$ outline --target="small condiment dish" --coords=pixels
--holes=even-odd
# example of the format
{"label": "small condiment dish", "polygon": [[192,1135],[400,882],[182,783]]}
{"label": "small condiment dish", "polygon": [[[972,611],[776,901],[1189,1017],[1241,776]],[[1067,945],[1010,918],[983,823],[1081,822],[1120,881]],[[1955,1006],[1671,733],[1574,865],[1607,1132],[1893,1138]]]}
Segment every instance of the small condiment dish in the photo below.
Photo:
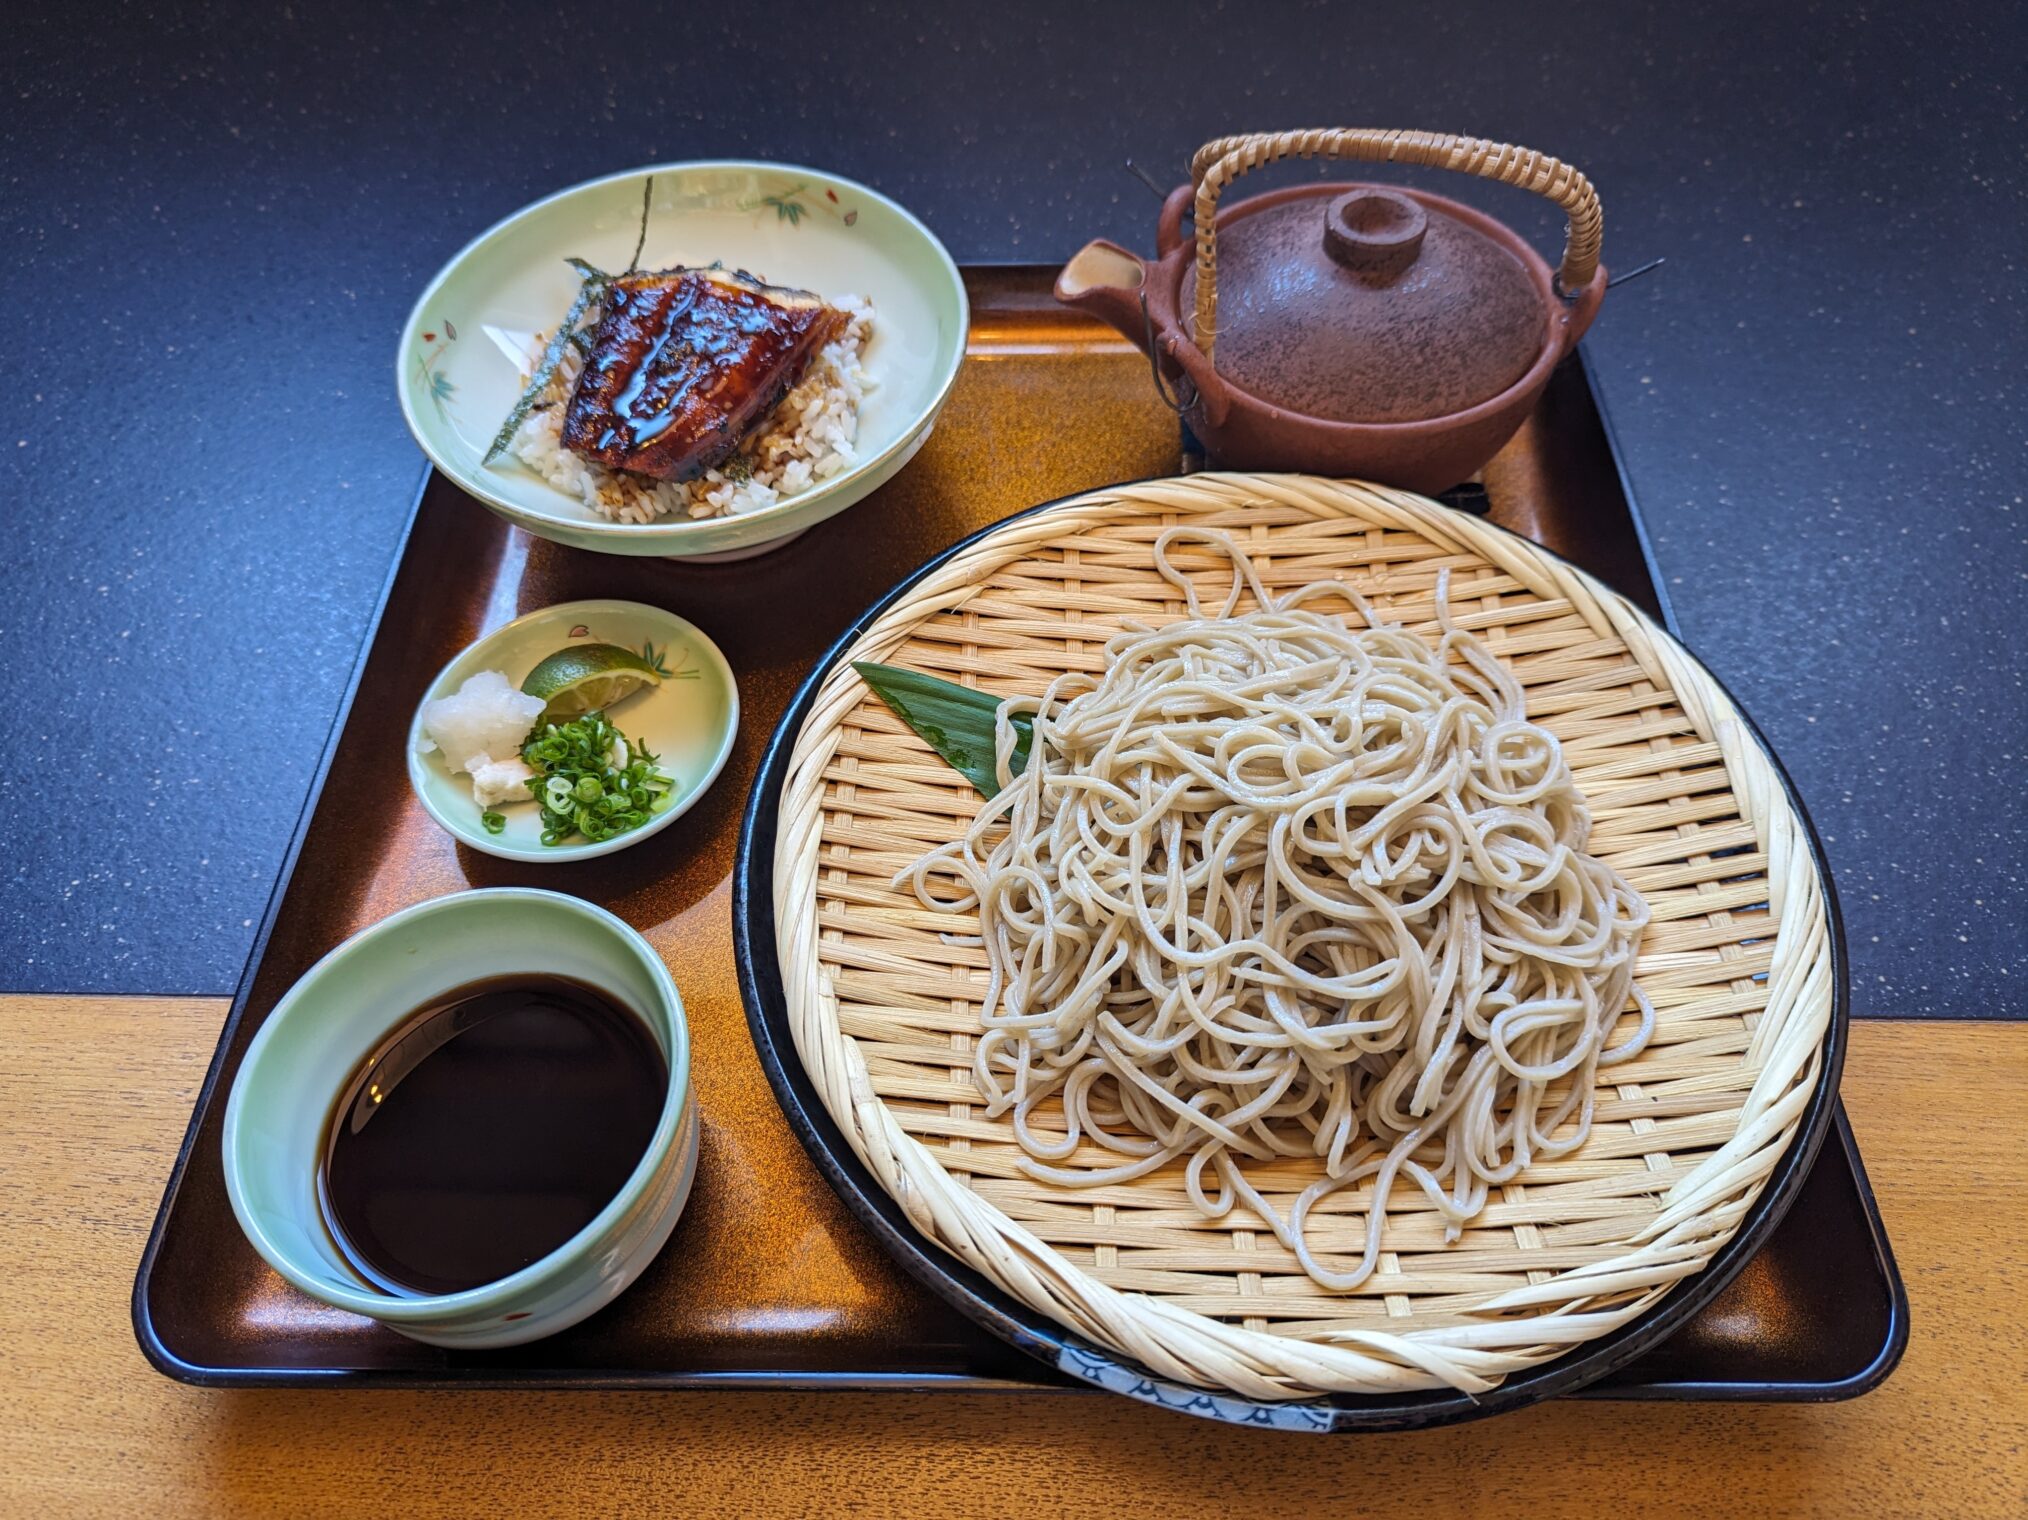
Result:
{"label": "small condiment dish", "polygon": [[[730,754],[738,726],[739,700],[733,671],[719,648],[688,620],[647,604],[616,600],[588,600],[557,605],[521,616],[469,646],[439,672],[419,702],[407,736],[407,769],[412,786],[429,815],[460,842],[483,853],[511,860],[546,863],[588,859],[624,849],[658,832],[690,808],[718,776]],[[532,798],[496,806],[505,824],[497,835],[487,831],[468,776],[453,771],[448,756],[424,749],[423,706],[457,691],[467,678],[483,670],[500,670],[516,686],[547,656],[567,646],[606,643],[637,652],[650,645],[670,673],[659,685],[642,688],[614,705],[607,715],[626,739],[643,741],[675,779],[675,787],[642,825],[597,843],[575,836],[556,845],[543,845],[540,811]]]}
{"label": "small condiment dish", "polygon": [[[458,893],[412,906],[346,940],[309,970],[273,1009],[251,1042],[234,1081],[223,1122],[224,1174],[231,1206],[250,1242],[273,1269],[300,1291],[332,1307],[368,1317],[424,1343],[467,1350],[520,1344],[568,1328],[613,1300],[660,1252],[687,1200],[696,1169],[699,1129],[692,1098],[688,1028],[680,995],[660,957],[634,929],[601,908],[562,894],[527,888],[495,888]],[[617,1194],[585,1227],[547,1255],[506,1277],[466,1291],[434,1296],[398,1296],[369,1285],[339,1251],[320,1209],[318,1176],[335,1102],[360,1063],[414,1009],[474,981],[515,972],[564,976],[597,988],[638,1016],[660,1045],[670,1073],[668,1089],[648,1148]]]}

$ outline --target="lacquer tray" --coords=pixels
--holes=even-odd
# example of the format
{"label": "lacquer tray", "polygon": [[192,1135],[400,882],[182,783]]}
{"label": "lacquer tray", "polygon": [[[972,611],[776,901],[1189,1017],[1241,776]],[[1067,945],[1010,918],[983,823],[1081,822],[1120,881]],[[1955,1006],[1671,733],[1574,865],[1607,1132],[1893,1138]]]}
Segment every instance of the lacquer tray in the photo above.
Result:
{"label": "lacquer tray", "polygon": [[[784,1386],[1023,1389],[1071,1386],[923,1288],[890,1258],[811,1162],[778,1105],[748,1032],[735,963],[732,904],[738,825],[769,735],[802,679],[857,615],[931,554],[1016,510],[1101,483],[1186,469],[1173,417],[1154,397],[1145,360],[1106,329],[1053,305],[1047,269],[969,270],[974,319],[969,360],[935,435],[909,469],[868,501],[766,557],[715,567],[599,556],[529,539],[434,477],[427,478],[201,1092],[136,1281],[133,1316],[143,1352],[168,1376],[214,1385],[647,1387]],[[340,939],[407,903],[470,886],[539,883],[605,904],[644,932],[669,960],[692,1021],[703,1147],[694,1197],[660,1260],[613,1306],[568,1333],[513,1351],[453,1354],[302,1299],[266,1269],[236,1229],[218,1161],[224,1096],[254,1030],[295,978]],[[434,671],[473,638],[527,610],[592,595],[659,603],[699,624],[721,645],[738,673],[744,716],[736,751],[710,796],[654,840],[613,857],[568,866],[515,865],[458,848],[408,796],[400,747],[410,713]],[[1730,1287],[1673,1336],[1583,1392],[1594,1398],[1828,1399],[1861,1393],[1891,1371],[1906,1337],[1907,1303],[1842,1114],[1785,1220]],[[1486,472],[1484,486],[1453,497],[1568,556],[1667,619],[1667,608],[1585,371],[1574,364],[1559,372],[1539,413]]]}

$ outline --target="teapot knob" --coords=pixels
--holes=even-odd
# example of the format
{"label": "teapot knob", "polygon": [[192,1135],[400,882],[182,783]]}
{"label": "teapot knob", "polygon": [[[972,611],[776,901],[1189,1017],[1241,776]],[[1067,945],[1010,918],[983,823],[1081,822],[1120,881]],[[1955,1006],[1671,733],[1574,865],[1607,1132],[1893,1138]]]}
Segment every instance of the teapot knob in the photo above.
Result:
{"label": "teapot knob", "polygon": [[1383,189],[1354,190],[1327,203],[1324,234],[1325,249],[1333,260],[1364,278],[1385,282],[1399,275],[1417,260],[1429,223],[1423,207],[1407,196]]}

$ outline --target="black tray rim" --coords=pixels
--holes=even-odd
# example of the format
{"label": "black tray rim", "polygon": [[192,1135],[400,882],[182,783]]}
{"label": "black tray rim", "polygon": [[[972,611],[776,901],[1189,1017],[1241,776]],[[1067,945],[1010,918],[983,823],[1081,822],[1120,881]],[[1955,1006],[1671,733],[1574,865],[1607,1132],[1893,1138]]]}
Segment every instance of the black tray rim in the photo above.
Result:
{"label": "black tray rim", "polygon": [[[1834,999],[1822,1066],[1797,1134],[1734,1235],[1702,1270],[1637,1319],[1535,1369],[1510,1377],[1484,1396],[1450,1392],[1268,1403],[1191,1389],[1162,1379],[1038,1315],[920,1237],[852,1152],[806,1084],[800,1061],[776,1039],[787,1012],[776,959],[772,892],[757,885],[759,870],[771,872],[780,795],[793,746],[824,679],[872,623],[930,574],[980,540],[1006,526],[1091,493],[1088,489],[1025,508],[958,540],[906,575],[855,620],[813,667],[779,720],[760,762],[741,826],[732,907],[740,986],[757,1052],[792,1129],[850,1209],[913,1277],[977,1323],[1054,1370],[1181,1412],[1221,1421],[1327,1433],[1418,1429],[1474,1420],[1581,1389],[1620,1369],[1672,1334],[1728,1286],[1788,1212],[1833,1124],[1850,1018],[1849,965],[1837,895],[1820,838],[1795,785],[1761,730],[1723,682],[1717,683],[1773,766],[1796,815],[1826,895]],[[1889,1372],[1900,1351],[1893,1351],[1867,1388]],[[1653,576],[1653,554],[1642,530],[1642,556]],[[1590,574],[1549,549],[1533,545],[1571,568]],[[1894,1315],[1905,1343],[1906,1313]]]}
{"label": "black tray rim", "polygon": [[[199,1386],[223,1386],[241,1379],[185,1361],[169,1348],[156,1327],[148,1297],[155,1266],[163,1247],[168,1224],[203,1125],[215,1098],[234,1035],[245,1014],[270,941],[293,879],[380,631],[390,597],[405,564],[414,529],[436,472],[425,462],[372,610],[355,651],[351,669],[297,816],[297,820],[196,1097],[134,1278],[130,1311],[137,1342],[145,1358],[158,1371],[175,1380]],[[290,1381],[328,1382],[332,1374],[316,1369],[299,1369],[309,1375]]]}

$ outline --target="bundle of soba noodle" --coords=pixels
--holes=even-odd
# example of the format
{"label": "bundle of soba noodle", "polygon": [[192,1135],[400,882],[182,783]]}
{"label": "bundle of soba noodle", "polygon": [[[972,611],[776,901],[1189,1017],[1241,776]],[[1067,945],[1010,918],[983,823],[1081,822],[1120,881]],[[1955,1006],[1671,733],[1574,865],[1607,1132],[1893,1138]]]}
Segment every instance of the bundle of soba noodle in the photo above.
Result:
{"label": "bundle of soba noodle", "polygon": [[[1351,1291],[1375,1269],[1389,1192],[1405,1180],[1426,1194],[1454,1240],[1499,1185],[1585,1141],[1597,1071],[1645,1044],[1655,1015],[1631,975],[1648,908],[1624,878],[1585,852],[1591,819],[1554,736],[1525,718],[1522,687],[1474,637],[1453,623],[1438,579],[1439,644],[1383,620],[1347,585],[1321,581],[1273,598],[1240,548],[1219,532],[1172,528],[1155,545],[1157,566],[1188,597],[1188,616],[1155,629],[1132,627],[1107,643],[1103,675],[1058,678],[1041,698],[1005,702],[998,719],[1001,790],[960,840],[925,857],[903,876],[928,906],[977,913],[990,970],[973,1073],[993,1115],[1009,1112],[1030,1174],[1070,1187],[1116,1184],[1183,1158],[1189,1198],[1210,1219],[1244,1202],[1325,1289]],[[1318,1260],[1305,1218],[1321,1198],[1371,1178],[1363,1254],[1345,1271]],[[1169,551],[1180,538],[1206,540],[1232,557],[1232,589],[1209,613]],[[1281,1156],[1314,1162],[1314,1178],[1280,1208],[1248,1180],[1248,1168]],[[1014,714],[1032,713],[1031,757],[1013,776]],[[1638,1027],[1609,1047],[1613,1025],[1633,1005]]]}

